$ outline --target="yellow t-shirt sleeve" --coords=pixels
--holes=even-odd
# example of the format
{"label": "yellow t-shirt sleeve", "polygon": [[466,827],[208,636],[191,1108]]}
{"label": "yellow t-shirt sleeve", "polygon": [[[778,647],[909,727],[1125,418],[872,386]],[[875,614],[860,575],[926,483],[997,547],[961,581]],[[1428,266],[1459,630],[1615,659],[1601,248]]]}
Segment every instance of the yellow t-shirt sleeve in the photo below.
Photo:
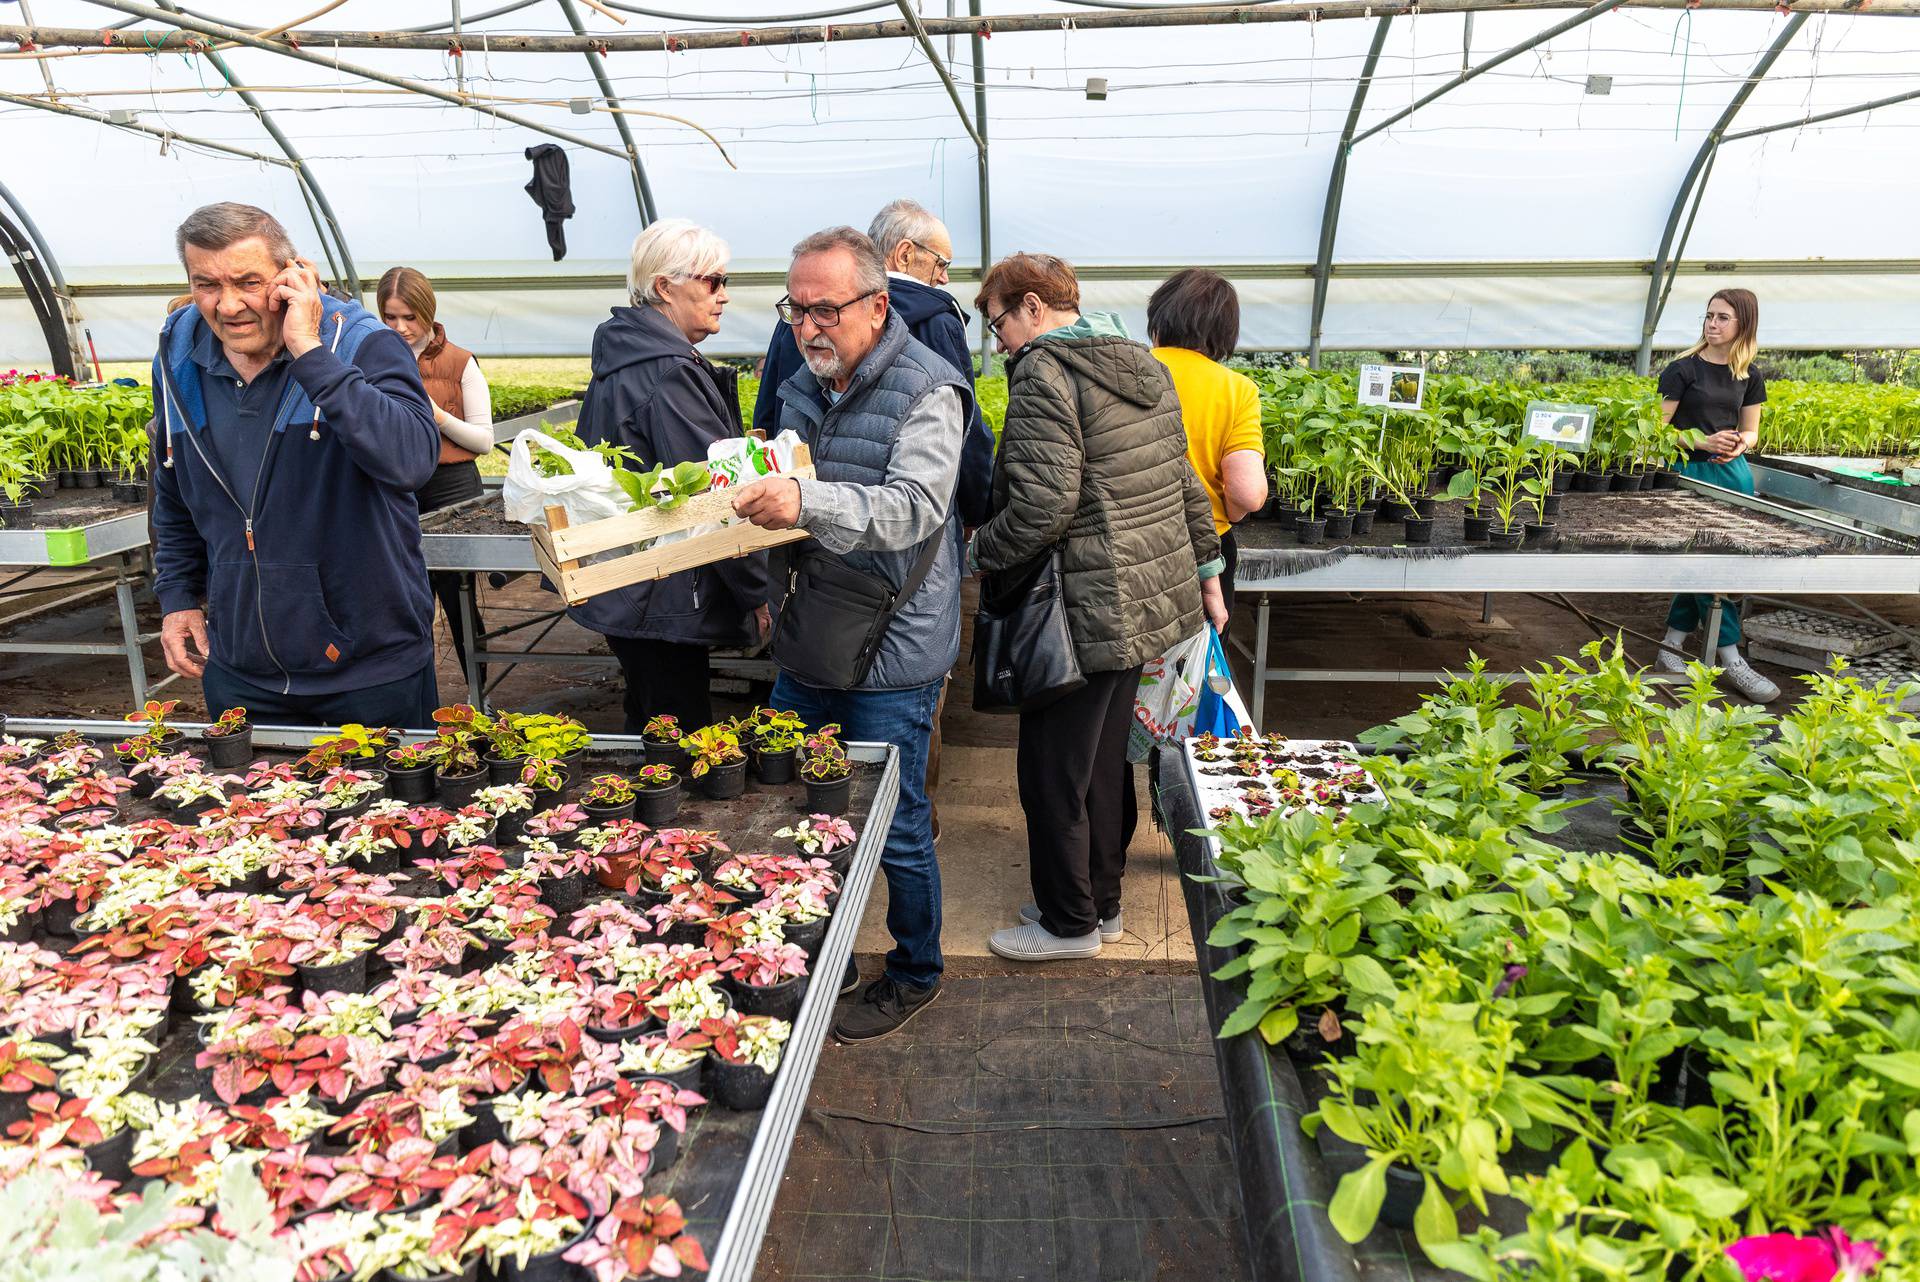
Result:
{"label": "yellow t-shirt sleeve", "polygon": [[1256,385],[1243,375],[1235,374],[1230,388],[1231,408],[1220,456],[1243,450],[1264,451],[1264,439],[1262,431],[1258,390]]}

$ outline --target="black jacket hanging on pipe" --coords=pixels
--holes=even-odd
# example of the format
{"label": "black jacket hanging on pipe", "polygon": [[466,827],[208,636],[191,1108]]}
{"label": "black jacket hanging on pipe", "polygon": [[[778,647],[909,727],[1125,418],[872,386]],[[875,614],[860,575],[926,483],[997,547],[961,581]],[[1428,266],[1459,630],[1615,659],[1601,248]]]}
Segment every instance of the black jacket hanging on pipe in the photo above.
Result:
{"label": "black jacket hanging on pipe", "polygon": [[534,164],[534,176],[525,186],[526,193],[542,208],[548,241],[555,261],[563,260],[566,250],[563,222],[576,212],[570,196],[570,165],[565,151],[556,144],[540,144],[525,149],[525,154]]}

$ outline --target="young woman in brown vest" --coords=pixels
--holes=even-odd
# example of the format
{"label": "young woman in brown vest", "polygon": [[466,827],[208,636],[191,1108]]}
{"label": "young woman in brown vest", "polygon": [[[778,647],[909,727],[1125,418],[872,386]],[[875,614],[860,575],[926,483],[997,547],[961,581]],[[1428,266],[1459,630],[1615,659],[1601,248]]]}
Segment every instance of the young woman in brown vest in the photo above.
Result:
{"label": "young woman in brown vest", "polygon": [[[428,484],[416,493],[422,515],[481,494],[482,484],[474,459],[493,448],[493,423],[488,384],[472,354],[448,341],[443,326],[436,321],[436,297],[430,280],[417,270],[405,266],[390,268],[379,281],[377,297],[381,320],[408,342],[419,362],[422,382],[435,407],[435,419],[441,433],[439,464]],[[468,636],[479,635],[477,608],[470,619],[461,616],[458,573],[434,572],[428,576],[447,618],[456,654],[464,670]]]}

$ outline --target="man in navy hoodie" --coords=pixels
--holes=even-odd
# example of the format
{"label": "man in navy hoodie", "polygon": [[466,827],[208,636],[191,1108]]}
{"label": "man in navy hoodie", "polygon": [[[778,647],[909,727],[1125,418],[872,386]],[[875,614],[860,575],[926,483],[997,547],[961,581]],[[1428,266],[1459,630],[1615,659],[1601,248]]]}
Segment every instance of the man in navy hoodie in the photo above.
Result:
{"label": "man in navy hoodie", "polygon": [[414,493],[435,470],[439,436],[414,356],[402,339],[356,302],[332,299],[274,217],[254,207],[226,202],[194,211],[175,237],[195,304],[168,315],[152,367],[163,454],[153,473],[153,583],[163,609],[162,644],[174,672],[201,680],[210,714],[242,706],[255,724],[341,724],[429,727],[437,699],[431,631],[434,603],[425,568]]}

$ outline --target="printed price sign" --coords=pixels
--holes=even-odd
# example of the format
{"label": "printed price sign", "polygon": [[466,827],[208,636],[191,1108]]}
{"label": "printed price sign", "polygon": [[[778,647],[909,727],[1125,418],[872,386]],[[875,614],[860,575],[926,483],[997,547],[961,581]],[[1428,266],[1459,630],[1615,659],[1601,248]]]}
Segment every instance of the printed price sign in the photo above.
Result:
{"label": "printed price sign", "polygon": [[1391,410],[1419,410],[1422,402],[1426,372],[1423,367],[1380,365],[1361,365],[1357,394],[1358,405],[1379,406]]}
{"label": "printed price sign", "polygon": [[1531,402],[1526,409],[1524,423],[1528,435],[1576,453],[1585,453],[1591,442],[1597,412],[1594,406],[1546,402]]}

